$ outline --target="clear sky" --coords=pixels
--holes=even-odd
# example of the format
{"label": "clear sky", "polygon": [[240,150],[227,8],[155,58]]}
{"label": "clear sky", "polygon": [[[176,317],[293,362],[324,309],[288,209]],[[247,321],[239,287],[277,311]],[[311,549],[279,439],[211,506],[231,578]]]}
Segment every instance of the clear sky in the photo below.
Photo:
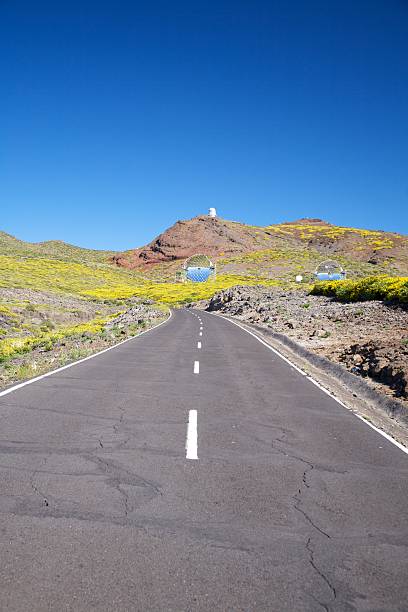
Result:
{"label": "clear sky", "polygon": [[179,218],[190,218],[215,206],[222,217],[262,225],[306,216],[321,217],[337,224],[408,232],[408,0],[57,0],[0,0],[0,228],[28,241],[58,239],[93,248],[125,249],[144,244]]}

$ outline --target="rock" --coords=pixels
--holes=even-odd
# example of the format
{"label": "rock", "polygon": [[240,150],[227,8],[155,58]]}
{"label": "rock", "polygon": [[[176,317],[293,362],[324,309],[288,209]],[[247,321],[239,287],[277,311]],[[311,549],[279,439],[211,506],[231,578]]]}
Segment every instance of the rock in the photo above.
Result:
{"label": "rock", "polygon": [[329,336],[327,335],[331,335],[326,330],[322,329],[314,329],[310,335],[309,337],[325,338]]}
{"label": "rock", "polygon": [[116,317],[107,323],[105,327],[106,330],[110,330],[114,327],[121,329],[131,324],[142,324],[147,321],[157,319],[163,317],[163,311],[154,309],[143,304],[139,304],[129,309],[124,313]]}
{"label": "rock", "polygon": [[356,353],[353,357],[353,363],[357,365],[361,365],[363,363],[363,359],[361,355],[357,354]]}

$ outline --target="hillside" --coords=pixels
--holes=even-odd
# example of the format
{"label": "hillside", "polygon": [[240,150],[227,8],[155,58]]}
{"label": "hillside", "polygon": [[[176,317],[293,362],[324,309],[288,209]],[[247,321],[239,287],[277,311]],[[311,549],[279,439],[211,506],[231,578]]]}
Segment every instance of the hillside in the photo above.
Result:
{"label": "hillside", "polygon": [[20,257],[41,258],[46,258],[83,263],[108,263],[114,255],[113,251],[94,250],[79,247],[57,240],[34,243],[26,242],[15,237],[5,232],[0,231],[0,254],[4,255]]}
{"label": "hillside", "polygon": [[385,273],[390,274],[408,274],[408,237],[396,233],[334,226],[319,219],[306,219],[263,227],[251,226],[218,218],[214,219],[206,216],[199,216],[190,220],[177,222],[146,246],[115,255],[111,260],[120,267],[137,270],[150,277],[169,277],[180,267],[180,263],[189,256],[201,252],[205,253],[217,263],[219,273],[254,275],[282,280],[292,279],[295,273],[311,274],[317,264],[326,258],[336,258],[351,276]]}

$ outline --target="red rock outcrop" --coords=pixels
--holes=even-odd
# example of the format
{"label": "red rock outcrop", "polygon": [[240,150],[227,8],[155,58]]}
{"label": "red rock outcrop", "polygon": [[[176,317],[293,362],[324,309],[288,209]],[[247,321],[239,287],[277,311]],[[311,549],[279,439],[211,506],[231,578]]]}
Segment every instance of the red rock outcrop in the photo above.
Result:
{"label": "red rock outcrop", "polygon": [[211,218],[207,216],[198,216],[186,221],[178,221],[146,246],[129,252],[116,255],[113,259],[118,265],[131,268],[146,264],[153,264],[185,259],[197,253],[203,253],[212,258],[221,254],[230,255],[248,252],[254,249],[254,239],[250,227],[218,218]]}

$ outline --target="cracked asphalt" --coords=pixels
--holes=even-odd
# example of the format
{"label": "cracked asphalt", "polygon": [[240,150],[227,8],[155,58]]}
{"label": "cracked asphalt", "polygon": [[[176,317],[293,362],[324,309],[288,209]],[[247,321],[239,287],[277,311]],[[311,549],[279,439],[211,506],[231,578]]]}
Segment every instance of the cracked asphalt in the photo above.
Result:
{"label": "cracked asphalt", "polygon": [[[228,321],[200,311],[203,322],[202,350],[197,349],[199,321],[189,310],[178,310],[166,324],[113,350],[0,397],[0,609],[10,611],[244,611],[408,611],[408,456],[346,410],[258,341]],[[187,419],[191,408],[198,412],[198,461],[185,459]],[[193,375],[193,361],[200,360],[200,374]]]}

